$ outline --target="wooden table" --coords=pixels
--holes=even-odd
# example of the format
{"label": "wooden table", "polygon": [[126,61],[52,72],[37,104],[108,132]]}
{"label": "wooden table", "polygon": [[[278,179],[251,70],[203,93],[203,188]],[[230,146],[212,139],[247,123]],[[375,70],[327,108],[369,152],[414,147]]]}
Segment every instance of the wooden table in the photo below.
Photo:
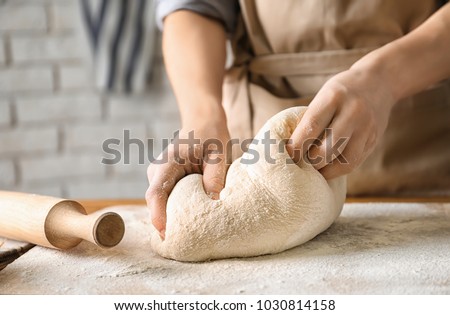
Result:
{"label": "wooden table", "polygon": [[226,259],[197,264],[182,263],[160,257],[151,248],[151,234],[155,231],[150,225],[150,215],[142,200],[90,200],[80,201],[91,211],[108,206],[122,216],[128,228],[123,240],[115,249],[105,251],[85,241],[70,251],[58,251],[36,246],[0,272],[0,292],[9,294],[217,294],[450,294],[450,270],[447,265],[450,260],[450,198],[404,198],[398,199],[378,198],[348,199],[340,216],[330,228],[307,243],[278,254],[244,258]]}
{"label": "wooden table", "polygon": [[[407,198],[379,197],[349,198],[347,198],[346,203],[422,203],[450,203],[450,196],[445,196],[443,197],[409,197]],[[97,200],[78,200],[86,209],[89,213],[108,207],[126,205],[132,205],[145,206],[145,200],[141,199],[119,199],[115,200],[109,199],[101,199]],[[25,243],[16,243],[12,242],[8,244],[9,246],[8,250],[1,250],[1,239],[0,242],[0,270],[8,265],[32,248],[33,245]]]}

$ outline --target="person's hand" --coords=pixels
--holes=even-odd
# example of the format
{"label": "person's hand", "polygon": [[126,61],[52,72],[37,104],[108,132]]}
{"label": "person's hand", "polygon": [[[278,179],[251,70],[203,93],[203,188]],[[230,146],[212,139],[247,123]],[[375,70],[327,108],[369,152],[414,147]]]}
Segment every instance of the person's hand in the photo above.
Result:
{"label": "person's hand", "polygon": [[306,158],[327,180],[349,173],[363,162],[372,151],[386,129],[391,109],[395,102],[390,88],[377,73],[352,68],[336,75],[326,82],[310,104],[303,117],[291,136],[287,145],[288,152],[296,163],[302,158]]}
{"label": "person's hand", "polygon": [[213,199],[218,199],[220,191],[224,188],[226,174],[229,163],[227,160],[227,144],[230,137],[225,120],[220,121],[211,121],[191,127],[187,126],[181,129],[177,139],[173,141],[154,163],[150,165],[147,172],[147,176],[149,181],[149,187],[146,193],[146,198],[147,204],[151,212],[152,223],[159,232],[163,240],[165,236],[166,214],[166,206],[169,195],[177,182],[183,177],[193,173],[202,173],[205,192]]}

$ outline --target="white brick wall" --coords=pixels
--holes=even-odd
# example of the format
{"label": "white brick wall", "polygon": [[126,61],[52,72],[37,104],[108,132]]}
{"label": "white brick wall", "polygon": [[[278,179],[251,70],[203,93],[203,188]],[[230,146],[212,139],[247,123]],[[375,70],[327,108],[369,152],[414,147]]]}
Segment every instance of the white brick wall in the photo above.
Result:
{"label": "white brick wall", "polygon": [[82,123],[66,126],[65,131],[65,146],[71,151],[87,149],[95,149],[100,151],[102,149],[102,145],[105,140],[112,138],[118,139],[122,141],[125,129],[130,131],[130,138],[135,138],[145,140],[146,136],[146,131],[145,124],[141,123],[129,122],[130,123],[116,122],[94,122],[92,123]]}
{"label": "white brick wall", "polygon": [[73,29],[79,27],[79,23],[80,19],[78,19],[76,13],[79,9],[77,6],[77,1],[72,0],[68,2],[61,1],[53,3],[49,10],[50,18],[54,30],[62,30]]}
{"label": "white brick wall", "polygon": [[0,39],[0,65],[2,65],[6,63],[5,52],[4,46],[5,46],[3,41],[4,40]]}
{"label": "white brick wall", "polygon": [[[125,158],[123,150],[121,151],[122,157],[122,161],[118,164],[112,165],[110,172],[116,177],[124,179],[129,179],[145,177],[146,172],[150,157],[148,155],[153,153],[148,151],[148,146],[145,146],[145,151],[141,153],[136,145],[132,145],[130,148],[128,157],[130,162],[128,165],[124,163]],[[106,155],[104,156],[110,159],[110,156]],[[143,160],[144,164],[141,163]],[[142,159],[142,161],[139,160]]]}
{"label": "white brick wall", "polygon": [[[176,105],[176,101],[174,96],[169,94],[169,95],[164,94],[157,90],[155,92],[148,95],[133,98],[133,102],[130,103],[130,99],[125,97],[113,98],[110,101],[109,106],[109,111],[112,119],[122,120],[123,119],[131,120],[140,117],[145,117],[148,119],[156,121],[155,117],[169,117],[178,121],[178,111]],[[167,86],[165,90],[169,89]]]}
{"label": "white brick wall", "polygon": [[47,19],[45,10],[45,6],[35,5],[34,6],[33,1],[28,1],[29,5],[15,5],[14,1],[10,1],[6,4],[4,4],[0,10],[0,31],[22,31],[26,30],[31,31],[45,31],[47,27]]}
{"label": "white brick wall", "polygon": [[28,183],[23,185],[15,186],[14,186],[13,190],[19,191],[36,194],[52,196],[66,196],[66,194],[63,185],[60,184],[62,183],[55,182],[53,183],[48,183],[30,184]]}
{"label": "white brick wall", "polygon": [[80,152],[71,154],[54,156],[48,155],[40,157],[25,158],[20,161],[19,165],[22,170],[22,181],[29,183],[39,183],[62,179],[66,179],[83,178],[89,176],[93,178],[102,178],[105,173],[105,166],[101,164],[101,157],[97,154],[87,154],[84,152]]}
{"label": "white brick wall", "polygon": [[[109,138],[117,138],[123,141],[123,129],[131,130],[131,137],[141,139],[146,143],[147,137],[170,137],[179,126],[178,111],[160,60],[156,67],[152,86],[143,95],[112,95],[96,90],[87,43],[79,14],[79,0],[0,0],[0,189],[14,190],[72,198],[143,198],[147,187],[146,170],[148,162],[140,165],[137,147],[132,145],[130,155],[131,164],[103,165],[101,159],[108,156],[102,152],[102,142]],[[158,144],[155,151],[160,151],[160,139],[154,139]],[[119,150],[123,157],[123,149],[120,145]]]}
{"label": "white brick wall", "polygon": [[100,119],[101,115],[101,109],[100,96],[90,93],[81,93],[77,94],[71,94],[31,97],[17,98],[16,102],[17,120],[20,123],[39,122],[62,122],[76,120],[85,120]]}
{"label": "white brick wall", "polygon": [[0,189],[4,189],[13,186],[15,183],[15,171],[13,162],[10,160],[0,160]]}
{"label": "white brick wall", "polygon": [[[68,198],[96,199],[101,198],[117,199],[124,198],[143,198],[148,185],[145,176],[140,176],[139,178],[131,179],[127,179],[117,178],[106,181],[91,181],[71,182],[67,184],[67,194]],[[97,189],[101,186],[104,189]]]}
{"label": "white brick wall", "polygon": [[92,70],[91,70],[86,67],[81,67],[78,65],[63,65],[59,68],[60,88],[63,90],[72,90],[93,89],[93,85],[94,83]]}
{"label": "white brick wall", "polygon": [[8,102],[4,100],[0,100],[0,128],[9,126],[11,123],[11,114],[10,109],[9,102]]}
{"label": "white brick wall", "polygon": [[35,153],[49,153],[56,152],[58,147],[58,129],[54,126],[38,126],[40,127],[26,128],[14,128],[0,132],[1,153],[1,157],[6,156],[16,156],[29,155]]}
{"label": "white brick wall", "polygon": [[41,61],[59,61],[77,59],[83,58],[83,52],[71,36],[61,36],[16,36],[11,39],[11,46],[13,62],[22,63],[20,62]]}
{"label": "white brick wall", "polygon": [[31,67],[23,68],[8,68],[0,70],[0,94],[29,92],[38,91],[53,91],[53,78],[52,69],[48,67],[36,66]]}

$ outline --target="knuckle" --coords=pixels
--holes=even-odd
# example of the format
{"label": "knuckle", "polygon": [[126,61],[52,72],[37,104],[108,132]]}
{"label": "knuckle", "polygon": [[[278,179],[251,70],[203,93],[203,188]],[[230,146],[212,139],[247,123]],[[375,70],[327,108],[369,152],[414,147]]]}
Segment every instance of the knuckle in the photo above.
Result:
{"label": "knuckle", "polygon": [[334,82],[330,85],[329,92],[329,96],[328,94],[329,99],[329,103],[335,105],[335,104],[340,102],[344,99],[345,99],[348,94],[348,89],[344,85]]}
{"label": "knuckle", "polygon": [[320,124],[318,118],[314,117],[309,118],[309,119],[306,125],[305,123],[304,130],[304,134],[306,134],[308,136],[314,133],[314,131],[318,130],[320,128]]}
{"label": "knuckle", "polygon": [[155,183],[156,184],[151,184],[148,188],[145,194],[147,200],[149,201],[160,200],[164,198],[166,194],[166,193],[164,190],[164,186],[163,184]]}
{"label": "knuckle", "polygon": [[155,188],[154,188],[151,186],[146,190],[145,194],[145,198],[147,202],[149,202],[156,196],[156,192]]}
{"label": "knuckle", "polygon": [[329,99],[329,104],[335,106],[336,104],[341,102],[341,101],[344,97],[344,93],[341,89],[337,88],[332,88],[334,89],[330,92]]}

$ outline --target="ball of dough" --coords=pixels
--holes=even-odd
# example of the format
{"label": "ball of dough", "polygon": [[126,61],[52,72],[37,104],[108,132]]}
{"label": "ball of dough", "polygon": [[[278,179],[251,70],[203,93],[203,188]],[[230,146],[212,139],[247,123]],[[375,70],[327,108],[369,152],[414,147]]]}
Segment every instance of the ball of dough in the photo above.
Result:
{"label": "ball of dough", "polygon": [[[282,141],[289,139],[307,107],[296,107],[282,111],[270,119],[260,130],[246,153],[239,159],[233,162],[227,174],[225,187],[220,194],[220,200],[212,200],[206,194],[203,187],[201,174],[192,174],[182,179],[177,183],[168,199],[165,241],[161,240],[157,232],[153,232],[151,244],[154,251],[164,257],[181,261],[199,261],[235,257],[248,257],[281,252],[306,242],[328,228],[340,214],[346,196],[346,185],[345,176],[328,181],[311,165],[303,161],[296,165],[289,156]],[[275,143],[270,145],[270,150],[264,149],[267,144],[261,143],[267,131]],[[257,153],[260,157],[254,162]]]}

